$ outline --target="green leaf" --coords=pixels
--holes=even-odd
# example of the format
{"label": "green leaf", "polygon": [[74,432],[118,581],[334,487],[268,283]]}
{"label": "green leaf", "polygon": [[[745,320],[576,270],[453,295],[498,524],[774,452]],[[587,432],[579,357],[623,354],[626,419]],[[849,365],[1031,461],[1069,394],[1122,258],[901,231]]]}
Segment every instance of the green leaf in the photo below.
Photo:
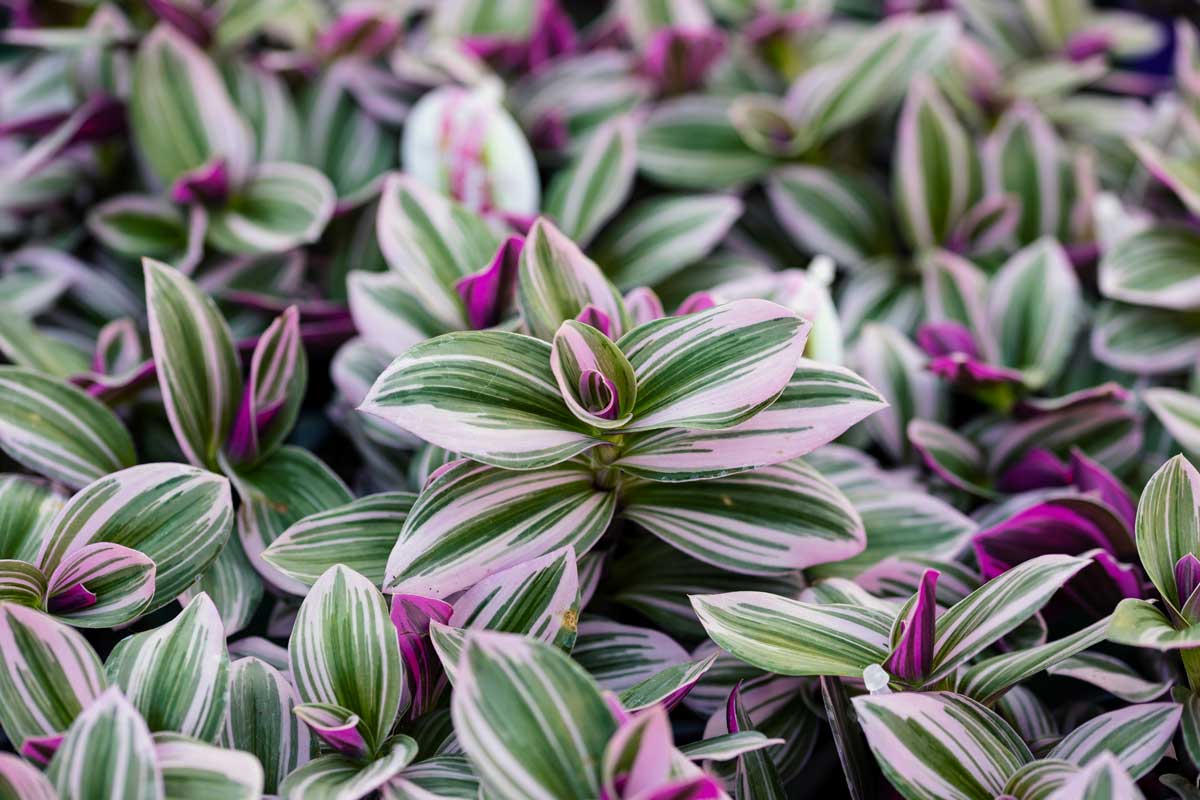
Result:
{"label": "green leaf", "polygon": [[1146,647],[1160,650],[1187,649],[1200,646],[1200,624],[1177,629],[1167,616],[1149,601],[1127,598],[1119,603],[1111,618],[1108,637],[1113,642],[1138,647]]}
{"label": "green leaf", "polygon": [[417,743],[408,736],[398,735],[388,740],[385,751],[376,759],[365,763],[339,754],[325,755],[308,762],[289,775],[280,788],[281,795],[292,800],[345,800],[368,797],[405,768],[417,754]]}
{"label": "green leaf", "polygon": [[1200,552],[1200,474],[1182,455],[1177,455],[1157,470],[1146,485],[1138,504],[1135,531],[1138,554],[1148,576],[1168,603],[1179,609],[1187,598],[1179,597],[1175,579],[1175,564],[1185,555]]}
{"label": "green leaf", "polygon": [[1188,453],[1200,456],[1200,399],[1193,393],[1167,387],[1151,387],[1142,391],[1142,398],[1146,405],[1175,441],[1179,443]]}
{"label": "green leaf", "polygon": [[99,697],[75,720],[50,764],[48,775],[60,796],[77,800],[165,800],[162,774],[158,767],[151,733],[137,711],[115,687]]}
{"label": "green leaf", "polygon": [[1200,271],[1195,267],[1200,255],[1200,235],[1185,226],[1161,225],[1137,232],[1119,241],[1103,254],[1099,267],[1100,291],[1107,297],[1135,305],[1187,311],[1200,309]]}
{"label": "green leaf", "polygon": [[180,447],[191,464],[216,470],[219,451],[228,436],[242,393],[241,367],[230,330],[211,298],[179,271],[150,259],[143,259],[151,343],[166,412]]}
{"label": "green leaf", "polygon": [[0,560],[0,602],[9,602],[42,611],[47,589],[47,579],[38,568],[24,561],[12,559]]}
{"label": "green leaf", "polygon": [[780,167],[767,180],[766,188],[771,207],[780,224],[797,245],[810,252],[827,254],[842,265],[859,265],[872,257],[892,251],[891,218],[887,197],[871,179],[857,173],[808,165]]}
{"label": "green leaf", "polygon": [[641,173],[656,182],[673,188],[727,190],[757,179],[769,170],[775,160],[751,149],[743,140],[729,118],[730,99],[716,96],[689,95],[659,103],[640,128],[638,138],[638,166]]}
{"label": "green leaf", "polygon": [[127,194],[113,197],[92,207],[87,216],[86,222],[88,230],[108,248],[127,256],[169,259],[182,253],[188,245],[188,228],[187,219],[178,207],[165,198],[149,195]]}
{"label": "green leaf", "polygon": [[1177,703],[1148,703],[1128,707],[1094,717],[1076,728],[1059,742],[1047,755],[1051,758],[1061,759],[1079,766],[1087,766],[1104,753],[1111,753],[1135,780],[1149,772],[1164,755],[1178,726],[1183,708]]}
{"label": "green leaf", "polygon": [[565,235],[585,247],[599,229],[620,209],[632,189],[636,170],[636,126],[632,116],[622,115],[605,123],[588,137],[586,144],[570,162],[557,172],[548,187],[543,204],[544,212],[557,223]]}
{"label": "green leaf", "polygon": [[1072,678],[1089,683],[1129,703],[1139,703],[1151,701],[1163,695],[1171,686],[1172,681],[1156,682],[1144,679],[1136,670],[1114,657],[1099,652],[1081,652],[1048,668],[1047,672],[1052,675]]}
{"label": "green leaf", "polygon": [[400,707],[404,675],[396,632],[383,597],[370,581],[341,564],[329,569],[314,585],[301,606],[289,643],[289,655],[300,699],[306,703],[320,703],[341,706],[359,717],[358,729],[371,754],[380,755]]}
{"label": "green leaf", "polygon": [[239,538],[231,536],[226,542],[217,558],[197,581],[180,595],[180,602],[186,605],[199,593],[206,593],[218,609],[227,638],[249,625],[264,595],[262,580],[247,557]]}
{"label": "green leaf", "polygon": [[336,202],[336,195],[332,185],[324,174],[306,165],[282,162],[257,165],[244,185],[235,190],[225,206],[211,213],[206,241],[228,254],[241,255],[280,253],[318,240],[332,216]]}
{"label": "green leaf", "polygon": [[292,712],[299,702],[292,684],[277,670],[258,658],[248,657],[234,661],[230,670],[229,703],[219,741],[220,746],[251,752],[264,769],[263,793],[276,794],[285,777],[307,761],[316,748],[308,729]]}
{"label": "green leaf", "polygon": [[109,657],[106,667],[109,680],[120,687],[153,731],[173,731],[208,742],[216,741],[227,708],[229,688],[229,659],[225,645],[225,635],[217,609],[207,595],[201,593],[172,621],[158,628],[131,636],[121,641]]}

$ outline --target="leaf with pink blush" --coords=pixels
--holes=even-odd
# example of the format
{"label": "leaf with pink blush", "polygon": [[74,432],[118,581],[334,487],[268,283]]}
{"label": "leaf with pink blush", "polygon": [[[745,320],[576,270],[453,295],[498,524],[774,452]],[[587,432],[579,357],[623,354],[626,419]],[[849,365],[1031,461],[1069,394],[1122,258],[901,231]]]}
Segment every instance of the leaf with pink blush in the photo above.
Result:
{"label": "leaf with pink blush", "polygon": [[271,324],[259,339],[251,358],[249,376],[226,448],[227,454],[236,462],[253,461],[273,451],[291,431],[307,388],[307,357],[300,336],[300,317],[297,307],[291,306]]}
{"label": "leaf with pink blush", "polygon": [[568,320],[562,324],[554,336],[551,354],[551,367],[567,408],[580,420],[598,429],[620,428],[630,421],[637,398],[637,385],[633,368],[618,346],[602,332],[584,323]]}
{"label": "leaf with pink blush", "polygon": [[454,286],[466,308],[467,320],[472,329],[481,329],[499,324],[514,298],[520,255],[524,245],[524,238],[511,234],[500,245],[493,259],[479,271],[458,280]]}
{"label": "leaf with pink blush", "polygon": [[431,623],[447,624],[454,612],[453,606],[440,600],[416,595],[394,594],[391,601],[390,616],[397,632],[401,659],[407,671],[401,705],[408,717],[416,719],[431,709],[445,687],[445,680],[438,666],[438,661],[430,636]]}
{"label": "leaf with pink blush", "polygon": [[155,593],[156,564],[141,552],[121,545],[99,542],[82,547],[67,554],[63,561],[48,578],[46,607],[49,612],[73,625],[93,628],[117,626],[136,619],[149,605]]}
{"label": "leaf with pink blush", "polygon": [[899,623],[901,632],[899,641],[882,667],[889,673],[904,682],[919,684],[932,667],[934,642],[934,623],[936,611],[935,588],[939,573],[931,568],[923,575],[915,600],[905,619]]}
{"label": "leaf with pink blush", "polygon": [[358,729],[360,722],[359,716],[346,709],[336,705],[320,703],[307,703],[296,705],[292,712],[298,717],[330,748],[335,752],[354,758],[362,759],[369,755],[365,739]]}

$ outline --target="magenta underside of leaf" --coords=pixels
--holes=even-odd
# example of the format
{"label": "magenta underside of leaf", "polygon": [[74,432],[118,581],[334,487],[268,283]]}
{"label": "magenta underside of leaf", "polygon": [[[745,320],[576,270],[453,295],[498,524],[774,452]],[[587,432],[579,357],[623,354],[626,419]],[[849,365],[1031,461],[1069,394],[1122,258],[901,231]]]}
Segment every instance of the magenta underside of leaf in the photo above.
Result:
{"label": "magenta underside of leaf", "polygon": [[920,582],[915,602],[906,620],[901,623],[902,628],[899,642],[883,666],[888,673],[903,681],[914,683],[920,682],[933,667],[934,628],[936,611],[936,585],[940,572],[930,569],[925,571]]}

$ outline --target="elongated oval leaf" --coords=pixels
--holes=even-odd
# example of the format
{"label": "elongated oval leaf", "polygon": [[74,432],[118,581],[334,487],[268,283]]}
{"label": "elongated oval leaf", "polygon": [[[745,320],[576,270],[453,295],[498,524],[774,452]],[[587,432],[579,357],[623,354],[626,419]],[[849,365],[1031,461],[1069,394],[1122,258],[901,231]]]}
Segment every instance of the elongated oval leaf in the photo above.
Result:
{"label": "elongated oval leaf", "polygon": [[154,736],[156,763],[162,774],[165,798],[186,798],[206,795],[234,800],[256,800],[263,795],[263,768],[255,756],[246,752],[220,748],[186,736],[159,733]]}
{"label": "elongated oval leaf", "polygon": [[275,794],[286,775],[308,761],[315,748],[307,728],[292,711],[299,702],[292,684],[277,670],[258,658],[248,657],[234,661],[230,670],[229,704],[219,739],[221,746],[252,752],[264,769],[263,793]]}
{"label": "elongated oval leaf", "polygon": [[61,797],[83,800],[163,800],[165,796],[162,775],[156,761],[153,738],[146,724],[136,710],[114,686],[95,700],[71,727],[50,764],[48,775]]}
{"label": "elongated oval leaf", "polygon": [[316,241],[322,234],[334,211],[336,196],[333,186],[324,174],[310,167],[296,163],[274,162],[257,166],[245,184],[234,192],[225,207],[211,214],[207,234],[207,241],[225,253],[250,255],[282,252]]}
{"label": "elongated oval leaf", "polygon": [[579,582],[574,549],[566,547],[488,576],[463,593],[454,603],[454,611],[447,624],[454,627],[524,634],[541,641],[553,642],[561,637],[568,642],[574,642],[579,598]]}
{"label": "elongated oval leaf", "polygon": [[1183,707],[1175,703],[1148,703],[1131,706],[1101,715],[1082,724],[1061,740],[1049,753],[1049,757],[1061,759],[1080,766],[1086,766],[1106,752],[1111,753],[1133,778],[1137,779],[1151,770],[1163,756],[1178,726]]}
{"label": "elongated oval leaf", "polygon": [[565,235],[584,247],[610,217],[618,210],[632,189],[636,167],[636,127],[632,116],[623,115],[604,124],[589,137],[586,145],[571,163],[558,173],[548,187],[543,206],[545,213],[555,220]]}

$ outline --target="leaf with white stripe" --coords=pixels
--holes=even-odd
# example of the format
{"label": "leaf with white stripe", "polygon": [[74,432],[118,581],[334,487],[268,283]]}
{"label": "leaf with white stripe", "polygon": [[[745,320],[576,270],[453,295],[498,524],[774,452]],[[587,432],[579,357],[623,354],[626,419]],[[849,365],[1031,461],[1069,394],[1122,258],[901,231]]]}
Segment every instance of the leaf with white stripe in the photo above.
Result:
{"label": "leaf with white stripe", "polygon": [[1091,349],[1096,358],[1102,363],[1140,375],[1154,375],[1188,369],[1200,356],[1200,315],[1177,313],[1160,309],[1126,305],[1114,302],[1103,302],[1098,306],[1092,328]]}
{"label": "leaf with white stripe", "polygon": [[928,359],[903,333],[889,325],[870,323],[864,326],[853,355],[857,372],[876,389],[888,404],[887,408],[875,414],[863,426],[893,460],[904,460],[911,449],[905,430],[913,420],[941,420],[947,417],[948,399],[944,384],[926,369]]}
{"label": "leaf with white stripe", "polygon": [[638,168],[643,175],[660,184],[675,188],[707,190],[727,190],[757,179],[768,171],[774,163],[774,159],[757,152],[747,145],[733,124],[730,115],[731,98],[693,93],[659,103],[640,127],[638,138]]}
{"label": "leaf with white stripe", "polygon": [[291,525],[310,515],[345,505],[354,498],[341,478],[317,457],[303,448],[286,445],[251,467],[228,472],[241,501],[237,514],[238,536],[251,563],[269,583],[287,592],[302,595],[308,590],[305,583],[288,577],[263,560],[262,553]]}
{"label": "leaf with white stripe", "polygon": [[1171,619],[1152,602],[1128,597],[1119,603],[1111,618],[1108,639],[1119,644],[1162,650],[1189,649],[1200,646],[1200,624],[1177,628]]}
{"label": "leaf with white stripe", "polygon": [[1183,455],[1177,455],[1158,469],[1147,483],[1138,503],[1135,532],[1138,554],[1147,575],[1168,603],[1179,610],[1188,598],[1179,596],[1175,570],[1180,559],[1186,555],[1200,552],[1200,473]]}
{"label": "leaf with white stripe", "polygon": [[617,726],[595,682],[573,661],[555,648],[516,636],[486,632],[470,632],[459,663],[451,710],[457,737],[477,770],[484,792],[498,800],[564,800],[599,796],[596,766]]}
{"label": "leaf with white stripe", "polygon": [[165,800],[195,800],[206,797],[234,800],[257,800],[264,794],[263,766],[253,754],[236,750],[223,749],[187,736],[159,732],[154,737],[156,762],[162,774]]}
{"label": "leaf with white stripe", "polygon": [[1162,696],[1171,686],[1171,681],[1156,682],[1145,679],[1136,670],[1117,658],[1098,652],[1081,652],[1052,666],[1046,671],[1052,675],[1073,678],[1093,685],[1129,703],[1145,703]]}
{"label": "leaf with white stripe", "polygon": [[112,543],[98,542],[70,551],[46,581],[46,608],[53,614],[78,627],[104,628],[122,625],[135,619],[149,606],[155,593],[156,564],[140,551]]}
{"label": "leaf with white stripe", "polygon": [[0,602],[10,602],[42,611],[47,589],[47,579],[38,568],[24,561],[13,559],[2,559],[0,563]]}
{"label": "leaf with white stripe", "polygon": [[50,526],[65,502],[65,494],[58,488],[46,481],[23,475],[9,474],[0,476],[0,556],[37,564],[37,555]]}
{"label": "leaf with white stripe", "polygon": [[630,713],[662,703],[668,710],[685,697],[706,672],[712,667],[718,657],[716,652],[707,657],[669,666],[622,690],[619,695],[622,706]]}
{"label": "leaf with white stripe", "polygon": [[305,122],[302,129],[298,122],[291,135],[298,135],[303,130],[305,161],[329,176],[343,207],[351,207],[367,200],[376,192],[387,171],[396,164],[398,152],[398,142],[382,121],[369,114],[356,100],[352,88],[354,80],[366,74],[367,66],[354,62],[335,61],[311,86],[304,99]]}
{"label": "leaf with white stripe", "polygon": [[633,367],[639,390],[633,420],[624,430],[641,431],[672,427],[723,429],[748,420],[775,400],[788,384],[801,357],[810,325],[780,305],[761,300],[740,300],[686,316],[668,318],[643,324],[617,341]]}
{"label": "leaf with white stripe", "polygon": [[1002,794],[1009,776],[1033,758],[1027,746],[998,715],[973,700],[948,692],[906,693],[854,697],[853,703],[867,740],[884,774],[899,793],[909,800],[922,800],[935,797],[941,800],[987,800]]}
{"label": "leaf with white stripe", "polygon": [[184,252],[188,243],[187,221],[181,209],[164,197],[139,194],[122,194],[92,206],[86,217],[88,231],[110,249],[134,258],[147,257],[168,260]]}
{"label": "leaf with white stripe", "polygon": [[530,229],[521,252],[517,294],[517,301],[525,326],[532,335],[542,340],[551,340],[564,321],[577,318],[584,309],[591,305],[608,323],[610,336],[615,340],[629,330],[632,324],[620,293],[593,262],[561,231],[545,218],[538,218]]}
{"label": "leaf with white stripe", "polygon": [[891,649],[890,634],[894,616],[871,608],[849,605],[804,603],[760,592],[732,592],[726,594],[691,597],[692,603],[707,633],[721,647],[742,660],[767,671],[784,675],[835,675],[860,678],[866,666],[883,663]]}
{"label": "leaf with white stripe", "polygon": [[1142,391],[1142,398],[1146,405],[1171,436],[1185,451],[1200,458],[1200,398],[1193,393],[1168,387],[1151,387]]}
{"label": "leaf with white stripe", "polygon": [[802,358],[783,391],[772,404],[741,424],[715,431],[684,429],[664,429],[628,437],[615,464],[624,471],[650,480],[665,481],[682,481],[712,478],[791,460],[834,440],[855,424],[885,408],[888,403],[865,379],[843,367]]}
{"label": "leaf with white stripe", "polygon": [[564,234],[582,246],[586,246],[599,229],[618,211],[632,190],[636,168],[636,126],[632,115],[622,115],[605,123],[589,136],[585,145],[570,163],[557,172],[548,187],[543,204],[544,213],[555,220]]}
{"label": "leaf with white stripe", "polygon": [[455,600],[448,625],[461,628],[524,634],[540,641],[570,645],[575,640],[578,612],[579,580],[574,550],[569,546],[493,574],[481,580]]}
{"label": "leaf with white stripe", "polygon": [[1065,760],[1078,766],[1086,766],[1105,752],[1111,752],[1134,779],[1142,777],[1156,765],[1165,753],[1178,726],[1183,709],[1178,703],[1147,703],[1127,707],[1095,717],[1074,729],[1051,750],[1047,757]]}
{"label": "leaf with white stripe", "polygon": [[1016,241],[1009,244],[1028,244],[1043,236],[1054,236],[1068,239],[1070,214],[1063,164],[1066,157],[1062,143],[1046,118],[1030,103],[1017,103],[1005,113],[980,149],[986,197],[1013,195],[1018,199],[1020,214],[1015,231]]}
{"label": "leaf with white stripe", "polygon": [[1039,611],[1056,591],[1072,576],[1088,564],[1091,559],[1057,555],[1045,555],[1027,561],[1012,568],[988,582],[954,605],[937,619],[932,672],[926,680],[931,683],[951,673],[961,664],[1016,628]]}
{"label": "leaf with white stripe", "polygon": [[595,489],[591,470],[569,463],[549,469],[524,472],[502,470],[464,460],[449,465],[429,481],[411,510],[388,561],[385,589],[389,592],[417,594],[440,598],[470,587],[487,576],[569,546],[578,554],[587,553],[607,528],[615,510],[615,493]]}
{"label": "leaf with white stripe", "polygon": [[143,259],[151,344],[164,406],[179,446],[191,464],[216,470],[218,450],[224,445],[233,422],[242,393],[241,367],[230,330],[211,298],[178,270],[150,259]]}
{"label": "leaf with white stripe", "polygon": [[1188,158],[1169,155],[1153,145],[1141,140],[1130,140],[1129,145],[1142,163],[1151,174],[1171,189],[1191,213],[1200,213],[1200,177],[1197,173],[1194,161]]}
{"label": "leaf with white stripe", "polygon": [[399,711],[404,675],[397,636],[382,595],[370,581],[344,566],[338,565],[330,568],[314,585],[301,606],[289,643],[289,653],[299,697],[305,702],[340,706],[359,718],[357,729],[364,741],[369,754],[378,755],[384,752],[385,740]]}
{"label": "leaf with white stripe", "polygon": [[[1118,759],[1110,754],[1102,754],[1061,784],[1046,800],[1145,800],[1135,781]],[[1168,776],[1163,776],[1164,785]]]}
{"label": "leaf with white stripe", "polygon": [[239,632],[250,623],[262,600],[264,593],[263,581],[258,572],[250,562],[238,537],[230,536],[217,558],[197,581],[180,595],[179,602],[185,606],[200,593],[206,593],[218,608],[227,638]]}
{"label": "leaf with white stripe", "polygon": [[122,423],[107,407],[74,386],[20,367],[4,366],[0,368],[0,390],[7,400],[0,406],[0,446],[12,458],[30,470],[77,489],[107,474],[135,464],[137,460],[132,439]]}
{"label": "leaf with white stripe", "polygon": [[156,762],[154,743],[149,729],[137,711],[114,686],[96,699],[74,722],[49,766],[48,775],[61,797],[82,800],[165,800],[162,775]]}
{"label": "leaf with white stripe", "polygon": [[436,756],[409,766],[399,775],[391,780],[382,790],[382,800],[475,800],[479,793],[479,782],[466,758],[458,756]]}
{"label": "leaf with white stripe", "polygon": [[579,634],[571,653],[572,659],[591,674],[602,688],[617,692],[623,692],[657,675],[665,669],[686,664],[690,661],[688,652],[668,636],[656,630],[614,622],[597,618],[586,619],[579,624]]}
{"label": "leaf with white stripe", "polygon": [[991,703],[1010,687],[1023,681],[1044,670],[1053,671],[1056,666],[1089,647],[1104,641],[1107,633],[1109,619],[1104,618],[1068,636],[1036,647],[1005,653],[985,659],[967,668],[958,679],[956,689],[959,693],[984,703]]}
{"label": "leaf with white stripe", "polygon": [[1103,254],[1099,267],[1100,290],[1105,296],[1135,305],[1187,311],[1200,308],[1200,273],[1195,266],[1200,257],[1200,235],[1187,227],[1169,224],[1148,228],[1121,240]]}
{"label": "leaf with white stripe", "polygon": [[340,506],[304,517],[287,528],[263,553],[263,559],[288,577],[311,586],[331,566],[341,562],[381,587],[384,580],[387,562],[417,496],[408,492],[383,492],[362,497]]}
{"label": "leaf with white stripe", "polygon": [[951,429],[930,420],[914,419],[908,423],[907,432],[908,438],[928,468],[950,486],[987,499],[995,496],[987,470],[986,458],[982,449],[973,442]]}
{"label": "leaf with white stripe", "polygon": [[623,515],[694,558],[740,573],[771,575],[850,557],[862,552],[866,541],[862,521],[855,509],[837,488],[801,459],[724,478],[682,483],[638,482],[622,488]]}
{"label": "leaf with white stripe", "polygon": [[840,264],[859,265],[872,257],[891,251],[891,214],[886,195],[869,179],[860,174],[808,165],[786,166],[772,173],[766,183],[767,195],[776,219],[797,245],[810,252],[827,254]]}
{"label": "leaf with white stripe", "polygon": [[271,323],[260,337],[254,349],[250,364],[249,377],[227,447],[228,455],[237,462],[253,461],[275,450],[292,430],[305,395],[308,377],[307,359],[300,333],[300,314],[297,306],[291,305]]}
{"label": "leaf with white stripe", "polygon": [[656,197],[639,202],[622,213],[597,240],[591,250],[609,278],[619,289],[626,290],[639,286],[656,286],[703,258],[722,240],[742,213],[743,203],[735,195],[713,194]]}
{"label": "leaf with white stripe", "polygon": [[225,205],[210,214],[206,241],[223,252],[235,255],[252,255],[284,252],[296,247],[317,242],[334,212],[336,196],[333,186],[324,174],[306,165],[284,162],[275,162],[257,165],[246,182],[234,191]]}
{"label": "leaf with white stripe", "polygon": [[[346,279],[349,308],[356,327],[363,340],[372,348],[387,357],[382,366],[386,366],[389,360],[416,344],[445,332],[447,328],[445,323],[433,316],[407,276],[396,271],[378,272],[356,269],[349,272]],[[367,387],[383,371],[379,368],[374,370],[367,379]],[[348,398],[354,405],[361,401],[360,397]]]}
{"label": "leaf with white stripe", "polygon": [[218,743],[222,746],[252,753],[264,769],[263,794],[277,794],[284,777],[308,761],[316,749],[308,729],[292,711],[299,702],[292,684],[277,670],[258,658],[248,657],[234,661],[230,670],[229,704]]}
{"label": "leaf with white stripe", "polygon": [[216,559],[231,531],[233,515],[229,482],[219,475],[182,464],[143,464],[108,475],[81,489],[65,504],[56,517],[35,563],[51,576],[75,552],[95,543],[108,542],[139,551],[155,563],[154,596],[145,610],[146,614],[177,598]]}
{"label": "leaf with white stripe", "polygon": [[305,764],[289,775],[280,788],[281,795],[292,800],[353,800],[370,796],[407,766],[417,754],[417,743],[408,736],[398,735],[389,739],[382,754],[374,760],[365,762],[337,754],[321,756]]}
{"label": "leaf with white stripe", "polygon": [[206,595],[200,594],[172,621],[158,628],[131,636],[121,641],[108,658],[106,669],[110,682],[119,686],[145,719],[151,730],[177,732],[209,742],[216,741],[227,708],[229,687],[229,659],[225,644],[225,635],[217,609]]}
{"label": "leaf with white stripe", "polygon": [[1011,775],[1005,787],[1005,794],[1025,800],[1044,800],[1048,797],[1079,771],[1078,767],[1065,761],[1057,759],[1040,759],[1026,764]]}
{"label": "leaf with white stripe", "polygon": [[415,346],[396,359],[378,378],[360,410],[412,432],[438,446],[488,464],[509,469],[529,469],[556,464],[594,445],[596,441],[567,409],[550,366],[551,348],[548,343],[515,333],[499,331],[449,333]]}
{"label": "leaf with white stripe", "polygon": [[42,772],[27,762],[10,753],[0,753],[0,796],[8,800],[58,800],[58,796],[53,786]]}
{"label": "leaf with white stripe", "polygon": [[108,685],[103,669],[94,650],[78,632],[34,609],[6,602],[0,604],[0,648],[7,656],[0,661],[0,725],[15,748],[22,748],[27,739],[60,736],[84,709],[89,707]]}

